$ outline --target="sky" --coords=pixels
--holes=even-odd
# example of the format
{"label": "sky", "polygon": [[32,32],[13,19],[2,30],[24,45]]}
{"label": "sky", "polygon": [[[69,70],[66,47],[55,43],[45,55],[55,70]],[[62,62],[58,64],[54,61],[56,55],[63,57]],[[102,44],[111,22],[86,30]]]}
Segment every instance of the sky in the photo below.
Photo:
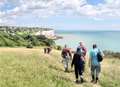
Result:
{"label": "sky", "polygon": [[22,26],[30,26],[45,27],[52,28],[56,30],[120,30],[120,0],[0,0],[0,25]]}

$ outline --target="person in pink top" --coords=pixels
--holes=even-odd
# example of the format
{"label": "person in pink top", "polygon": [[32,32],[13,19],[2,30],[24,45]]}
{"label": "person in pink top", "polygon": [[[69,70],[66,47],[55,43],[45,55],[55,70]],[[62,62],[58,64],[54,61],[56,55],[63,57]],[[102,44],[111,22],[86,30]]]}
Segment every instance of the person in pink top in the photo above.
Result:
{"label": "person in pink top", "polygon": [[85,46],[84,47],[83,42],[79,42],[79,46],[76,48],[80,48],[79,54],[80,54],[83,61],[83,73],[85,69],[85,64],[86,56],[85,58],[87,51],[87,50]]}

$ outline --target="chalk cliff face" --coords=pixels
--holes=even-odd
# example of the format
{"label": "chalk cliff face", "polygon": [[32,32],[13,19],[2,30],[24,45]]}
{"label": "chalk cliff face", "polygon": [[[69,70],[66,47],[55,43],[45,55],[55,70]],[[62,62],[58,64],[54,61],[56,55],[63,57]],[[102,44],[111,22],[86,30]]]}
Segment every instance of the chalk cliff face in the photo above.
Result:
{"label": "chalk cliff face", "polygon": [[39,31],[34,35],[43,35],[47,37],[54,37],[55,35],[55,34],[54,30],[42,30],[44,31]]}

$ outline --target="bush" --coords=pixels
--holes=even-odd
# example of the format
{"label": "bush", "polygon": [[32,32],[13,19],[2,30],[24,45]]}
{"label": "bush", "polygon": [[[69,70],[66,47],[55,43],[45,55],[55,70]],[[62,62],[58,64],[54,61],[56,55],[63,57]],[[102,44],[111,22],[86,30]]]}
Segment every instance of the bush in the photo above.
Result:
{"label": "bush", "polygon": [[62,47],[59,45],[57,45],[53,47],[57,50],[62,50]]}
{"label": "bush", "polygon": [[33,45],[31,43],[27,45],[26,48],[33,48]]}
{"label": "bush", "polygon": [[38,38],[36,39],[42,40],[47,39],[44,35],[35,36]]}
{"label": "bush", "polygon": [[53,40],[49,39],[46,39],[42,42],[44,42],[46,46],[51,46],[55,45],[55,42]]}

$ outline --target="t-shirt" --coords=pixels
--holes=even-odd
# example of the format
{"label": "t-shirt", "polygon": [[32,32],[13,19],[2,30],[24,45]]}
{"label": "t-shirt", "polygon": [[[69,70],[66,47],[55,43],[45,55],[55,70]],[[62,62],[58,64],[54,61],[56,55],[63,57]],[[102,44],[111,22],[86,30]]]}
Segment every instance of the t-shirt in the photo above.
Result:
{"label": "t-shirt", "polygon": [[90,51],[91,64],[92,65],[100,65],[100,62],[98,62],[97,55],[97,54],[99,51],[99,49],[97,48],[93,49]]}
{"label": "t-shirt", "polygon": [[71,58],[71,54],[69,49],[68,48],[64,48],[62,51],[62,53],[61,53],[63,58],[66,58],[70,56]]}

